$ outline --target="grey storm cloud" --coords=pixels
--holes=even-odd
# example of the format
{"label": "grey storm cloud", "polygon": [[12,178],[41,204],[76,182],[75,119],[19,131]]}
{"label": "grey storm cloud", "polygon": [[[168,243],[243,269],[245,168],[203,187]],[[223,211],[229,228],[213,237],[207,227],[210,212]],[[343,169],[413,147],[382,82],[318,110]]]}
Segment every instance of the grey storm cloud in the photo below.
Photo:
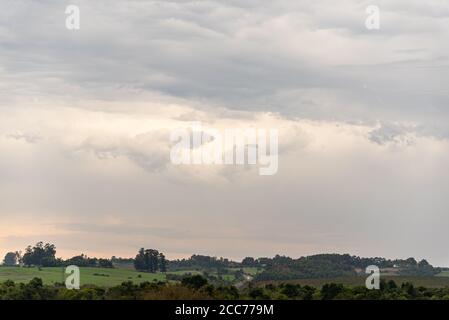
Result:
{"label": "grey storm cloud", "polygon": [[[287,254],[296,256],[320,252],[348,252],[362,255],[427,258],[438,263],[449,264],[443,243],[447,243],[448,174],[449,100],[449,3],[438,0],[379,0],[381,26],[379,30],[365,29],[367,0],[332,1],[284,0],[147,1],[143,0],[1,0],[0,23],[0,251],[17,250],[36,240],[58,241],[60,249],[95,250],[105,255],[135,254],[134,249],[148,244],[173,255],[197,252],[241,258],[247,255]],[[208,127],[277,126],[281,129],[279,171],[274,177],[260,177],[251,170],[229,166],[222,171],[207,167],[172,168],[169,162],[169,131],[201,119]],[[81,12],[81,30],[71,31],[65,28],[65,6],[78,5]]]}
{"label": "grey storm cloud", "polygon": [[377,120],[414,121],[433,126],[443,131],[448,118],[447,106],[449,93],[445,85],[449,81],[448,35],[448,5],[440,1],[421,2],[417,1],[377,1],[381,11],[381,30],[369,31],[364,26],[368,1],[348,1],[336,8],[325,1],[219,1],[71,1],[81,9],[81,30],[72,33],[65,29],[64,1],[8,1],[0,16],[2,41],[2,74],[11,81],[14,90],[4,91],[0,100],[10,101],[11,96],[25,94],[14,83],[18,81],[30,88],[25,93],[49,94],[69,97],[90,96],[106,100],[115,98],[118,89],[128,88],[138,92],[160,92],[169,96],[206,101],[211,106],[218,105],[237,110],[280,112],[286,116],[328,120],[371,122]]}

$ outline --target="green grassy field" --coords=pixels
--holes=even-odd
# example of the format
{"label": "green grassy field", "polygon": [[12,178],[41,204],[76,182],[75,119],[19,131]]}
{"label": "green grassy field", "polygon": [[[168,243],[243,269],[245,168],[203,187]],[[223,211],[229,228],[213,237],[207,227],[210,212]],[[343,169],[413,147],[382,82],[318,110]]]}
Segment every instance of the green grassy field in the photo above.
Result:
{"label": "green grassy field", "polygon": [[202,272],[197,270],[180,270],[176,271],[172,271],[168,273],[170,274],[181,275],[189,274],[193,275],[202,274]]}
{"label": "green grassy field", "polygon": [[449,277],[449,271],[445,270],[446,271],[443,271],[436,275],[438,277]]}
{"label": "green grassy field", "polygon": [[[264,285],[270,283],[276,284],[285,283],[293,283],[303,285],[307,285],[320,288],[327,283],[334,283],[343,284],[347,286],[364,286],[365,284],[366,277],[362,276],[350,276],[346,277],[342,277],[323,279],[304,279],[281,281],[263,281],[258,283],[258,285]],[[438,288],[449,287],[449,276],[420,277],[406,276],[384,276],[380,278],[386,281],[392,280],[396,282],[396,284],[400,285],[403,283],[408,282],[413,283],[416,287],[421,286],[429,288]]]}
{"label": "green grassy field", "polygon": [[[106,268],[95,268],[81,267],[81,285],[86,285],[90,284],[107,287],[118,285],[125,281],[131,281],[135,283],[140,283],[146,281],[166,281],[166,274],[158,273],[154,274],[150,273],[138,272],[131,268],[126,267]],[[10,267],[0,266],[0,282],[11,280],[18,283],[26,283],[35,277],[41,278],[45,284],[51,284],[64,282],[63,268],[59,267],[49,267],[40,269],[36,267],[29,268],[25,267]],[[194,270],[182,270],[169,272],[167,274],[182,275],[189,274],[194,275],[203,273],[202,271]],[[222,274],[222,279],[229,282],[235,281],[235,276],[232,274]],[[245,273],[250,274],[254,274],[258,272],[256,268],[244,268]],[[210,275],[218,276],[217,273],[211,272]]]}
{"label": "green grassy field", "polygon": [[[166,281],[166,275],[162,273],[156,273],[156,274],[139,272],[128,268],[80,268],[81,274],[81,284],[86,285],[91,284],[106,287],[118,285],[125,281],[131,281],[135,283],[140,283],[146,281]],[[51,284],[64,282],[63,268],[58,267],[50,268],[41,268],[41,271],[36,267],[28,268],[10,267],[0,266],[0,282],[8,280],[12,280],[18,283],[26,283],[35,277],[41,278],[45,284]],[[434,277],[391,276],[383,276],[382,279],[387,280],[393,280],[398,284],[406,282],[410,282],[417,286],[422,286],[432,288],[449,287],[449,271],[444,271]],[[326,283],[340,283],[349,286],[364,286],[366,277],[362,276],[351,276],[345,277],[322,279],[303,279],[283,281],[270,281],[258,282],[260,286],[268,283],[294,283],[319,287]],[[201,274],[202,272],[194,270],[184,270],[167,273],[180,275],[187,274]],[[245,268],[244,273],[254,275],[259,271],[255,268]],[[235,281],[234,275],[222,275],[223,279],[229,281]]]}
{"label": "green grassy field", "polygon": [[242,268],[228,268],[229,271],[234,272],[239,270],[242,269],[244,273],[249,275],[254,276],[259,273],[263,271],[262,269],[254,267],[244,267]]}
{"label": "green grassy field", "polygon": [[[118,285],[125,281],[132,281],[135,283],[139,283],[146,281],[165,280],[165,274],[159,273],[154,274],[138,272],[131,269],[113,268],[115,269],[105,268],[85,268],[80,268],[81,276],[80,280],[82,285],[89,284],[93,284],[106,287]],[[8,267],[0,266],[0,282],[8,280],[12,280],[19,283],[24,283],[28,282],[35,277],[41,278],[45,284],[53,284],[57,282],[64,282],[63,268],[58,267],[42,268],[40,270],[36,267],[30,268]]]}
{"label": "green grassy field", "polygon": [[254,267],[244,267],[243,270],[246,274],[248,274],[252,276],[254,276],[263,271],[264,270]]}

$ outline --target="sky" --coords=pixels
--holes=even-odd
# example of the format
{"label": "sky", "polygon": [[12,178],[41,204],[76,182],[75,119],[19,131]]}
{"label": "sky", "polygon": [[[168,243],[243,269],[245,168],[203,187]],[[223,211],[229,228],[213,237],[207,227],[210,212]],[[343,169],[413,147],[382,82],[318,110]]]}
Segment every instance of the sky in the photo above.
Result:
{"label": "sky", "polygon": [[[156,248],[171,258],[187,257],[194,253],[240,259],[246,256],[263,257],[279,254],[295,257],[319,253],[348,253],[361,256],[428,259],[433,265],[448,266],[449,218],[449,142],[449,3],[436,0],[359,1],[289,0],[204,1],[96,0],[2,0],[0,14],[0,256],[41,240],[56,244],[58,256],[68,257],[82,253],[92,256],[134,256],[140,247]],[[188,128],[193,120],[211,128],[276,128],[279,132],[279,166],[276,175],[260,176],[256,166],[175,165],[170,162],[170,132],[179,128]],[[80,30],[66,29],[66,5],[77,5],[80,10]],[[365,26],[369,4],[380,8],[380,29],[369,30]]]}

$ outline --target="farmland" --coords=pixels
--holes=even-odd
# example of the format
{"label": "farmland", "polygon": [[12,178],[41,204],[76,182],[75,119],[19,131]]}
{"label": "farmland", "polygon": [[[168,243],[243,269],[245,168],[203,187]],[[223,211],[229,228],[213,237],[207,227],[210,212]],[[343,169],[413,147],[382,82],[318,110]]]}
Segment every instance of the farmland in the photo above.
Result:
{"label": "farmland", "polygon": [[[138,272],[132,269],[118,268],[81,267],[80,270],[82,284],[92,284],[105,287],[115,286],[125,281],[131,281],[135,283],[140,283],[146,281],[164,281],[166,278],[165,274],[161,273],[152,273]],[[64,269],[61,267],[43,267],[39,268],[35,267],[10,267],[0,266],[0,282],[8,280],[12,280],[19,283],[26,283],[35,277],[41,278],[45,284],[52,284],[64,282]]]}
{"label": "farmland", "polygon": [[[137,284],[144,282],[164,281],[168,278],[171,283],[172,281],[170,276],[176,276],[181,277],[185,275],[193,275],[198,274],[205,275],[209,275],[213,277],[218,277],[218,273],[209,271],[191,270],[192,269],[184,270],[170,271],[165,273],[157,272],[158,273],[139,272],[132,268],[126,267],[107,268],[95,267],[80,267],[81,285],[95,285],[103,287],[109,287],[118,285],[126,281],[131,281]],[[0,283],[9,280],[19,283],[27,283],[35,277],[43,279],[44,284],[52,284],[65,282],[64,267],[12,267],[0,266]],[[220,279],[228,283],[236,282],[235,276],[231,273],[239,270],[236,268],[230,268],[229,273],[220,275]],[[244,272],[248,274],[253,274],[257,273],[256,268],[244,268]]]}
{"label": "farmland", "polygon": [[[80,267],[82,285],[95,285],[103,287],[109,287],[118,285],[125,281],[131,281],[137,284],[143,282],[166,281],[168,275],[175,275],[180,276],[190,274],[203,274],[203,272],[196,270],[185,270],[162,273],[155,273],[139,272],[129,268],[110,268],[88,267]],[[64,269],[61,267],[10,267],[0,266],[0,283],[9,280],[19,283],[26,283],[35,277],[41,278],[45,284],[52,284],[64,282]],[[257,283],[257,285],[289,283],[319,287],[326,283],[337,283],[349,286],[363,286],[365,282],[366,277],[362,276],[346,276],[342,277],[315,279],[303,279],[279,281],[262,281]],[[392,280],[399,284],[407,282],[413,283],[416,286],[424,286],[430,288],[436,288],[449,287],[449,272],[445,272],[433,277],[397,276],[386,275],[380,278],[387,281]],[[258,272],[256,268],[244,268],[244,272],[250,275],[254,275]],[[222,275],[224,280],[231,282],[236,281],[232,274]]]}

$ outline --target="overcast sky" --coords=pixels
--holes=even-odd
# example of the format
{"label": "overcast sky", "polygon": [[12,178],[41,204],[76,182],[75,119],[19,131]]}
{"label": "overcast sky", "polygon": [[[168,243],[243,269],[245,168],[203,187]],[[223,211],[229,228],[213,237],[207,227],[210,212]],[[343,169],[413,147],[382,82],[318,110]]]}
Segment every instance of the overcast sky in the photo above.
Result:
{"label": "overcast sky", "polygon": [[[0,14],[0,255],[41,240],[55,243],[60,257],[83,253],[93,256],[133,256],[141,246],[159,249],[170,258],[184,257],[194,253],[235,258],[281,254],[294,256],[331,252],[394,258],[425,258],[435,265],[449,265],[449,169],[449,3],[437,0],[356,1],[292,0],[162,1],[2,0]],[[275,176],[259,176],[255,166],[175,166],[170,163],[170,131],[189,126],[192,120],[214,128],[277,128],[279,132],[279,170]],[[67,30],[65,8],[71,3],[80,6],[81,30]],[[380,7],[380,30],[369,30],[365,27],[366,7],[372,3]]]}

